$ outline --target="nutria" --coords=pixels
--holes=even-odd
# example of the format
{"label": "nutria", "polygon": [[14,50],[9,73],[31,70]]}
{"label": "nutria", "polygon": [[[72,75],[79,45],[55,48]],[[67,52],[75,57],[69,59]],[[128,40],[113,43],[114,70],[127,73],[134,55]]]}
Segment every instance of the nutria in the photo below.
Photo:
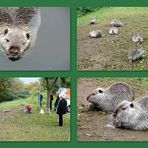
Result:
{"label": "nutria", "polygon": [[109,34],[114,35],[119,33],[119,31],[117,27],[111,27],[109,30]]}
{"label": "nutria", "polygon": [[120,27],[124,26],[122,22],[121,21],[117,19],[113,19],[110,24],[111,26],[116,27]]}
{"label": "nutria", "polygon": [[87,100],[90,104],[90,108],[96,108],[98,110],[103,111],[108,113],[113,112],[117,105],[124,100],[127,100],[132,101],[134,98],[134,92],[132,88],[127,84],[122,82],[118,82],[113,84],[107,88],[98,88],[93,91],[92,92],[87,98]]}
{"label": "nutria", "polygon": [[134,49],[130,51],[129,50],[128,59],[129,59],[131,63],[140,58],[143,56],[145,50],[141,48],[139,49]]}
{"label": "nutria", "polygon": [[139,43],[143,42],[144,39],[143,38],[139,33],[134,33],[132,37],[132,41],[136,43]]}
{"label": "nutria", "polygon": [[125,100],[120,103],[114,111],[112,115],[113,115],[113,125],[117,128],[123,128],[137,130],[148,130],[148,96],[144,96],[144,97],[139,98],[135,100],[132,102]]}
{"label": "nutria", "polygon": [[97,19],[95,17],[90,20],[90,24],[96,24],[97,23]]}
{"label": "nutria", "polygon": [[102,36],[102,31],[100,30],[94,30],[90,32],[89,31],[89,36],[92,38],[98,38]]}
{"label": "nutria", "polygon": [[35,7],[0,7],[0,47],[9,60],[14,61],[18,60],[18,59],[22,58],[22,57],[29,47],[34,45],[37,36],[37,32],[40,25],[40,13],[39,8]]}

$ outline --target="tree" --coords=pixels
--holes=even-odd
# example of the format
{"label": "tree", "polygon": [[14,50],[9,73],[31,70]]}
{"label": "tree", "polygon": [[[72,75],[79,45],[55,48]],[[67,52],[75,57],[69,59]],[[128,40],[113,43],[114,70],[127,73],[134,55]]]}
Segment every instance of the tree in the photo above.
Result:
{"label": "tree", "polygon": [[0,102],[4,101],[8,101],[12,100],[11,95],[13,91],[12,88],[12,78],[0,78]]}

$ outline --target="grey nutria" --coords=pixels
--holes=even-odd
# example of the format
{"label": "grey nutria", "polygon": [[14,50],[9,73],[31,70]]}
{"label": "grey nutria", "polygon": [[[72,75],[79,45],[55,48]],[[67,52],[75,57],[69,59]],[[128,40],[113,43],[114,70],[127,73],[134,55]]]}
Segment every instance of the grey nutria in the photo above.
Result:
{"label": "grey nutria", "polygon": [[1,49],[4,53],[11,61],[15,61],[19,59],[23,56],[25,52],[29,47],[34,45],[37,35],[38,27],[39,29],[41,19],[40,16],[40,12],[39,8],[35,7],[0,7],[0,47]]}
{"label": "grey nutria", "polygon": [[139,33],[134,33],[132,37],[132,41],[136,43],[139,43],[143,42],[144,39],[143,38]]}
{"label": "grey nutria", "polygon": [[127,84],[123,82],[117,82],[106,88],[98,88],[91,92],[91,93],[87,98],[87,100],[90,104],[90,108],[95,108],[95,109],[109,113],[113,112],[118,104],[124,100],[127,100],[132,101],[134,98],[134,92],[132,88]]}
{"label": "grey nutria", "polygon": [[90,32],[89,31],[89,36],[93,38],[98,38],[102,36],[102,31],[100,30],[94,30]]}
{"label": "grey nutria", "polygon": [[121,21],[117,19],[113,19],[110,24],[111,26],[116,27],[121,27],[125,25],[121,22]]}
{"label": "grey nutria", "polygon": [[109,29],[109,34],[114,35],[119,33],[119,31],[117,27],[112,27],[110,28]]}
{"label": "grey nutria", "polygon": [[119,104],[115,110],[114,111],[112,115],[113,115],[113,125],[118,128],[123,128],[137,130],[148,130],[148,96],[144,96],[144,97],[139,98],[133,101],[133,102],[125,100]]}
{"label": "grey nutria", "polygon": [[137,49],[134,49],[130,51],[129,50],[128,59],[129,59],[131,63],[140,58],[143,56],[145,50],[141,48]]}
{"label": "grey nutria", "polygon": [[97,19],[95,17],[90,20],[90,24],[96,24],[97,23]]}

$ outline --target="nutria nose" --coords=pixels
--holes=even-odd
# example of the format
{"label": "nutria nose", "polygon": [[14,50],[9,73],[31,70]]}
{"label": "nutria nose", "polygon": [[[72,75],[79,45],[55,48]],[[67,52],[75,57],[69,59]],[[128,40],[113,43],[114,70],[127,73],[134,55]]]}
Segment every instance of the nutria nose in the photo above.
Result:
{"label": "nutria nose", "polygon": [[114,117],[118,116],[116,115],[118,114],[114,112],[112,115]]}
{"label": "nutria nose", "polygon": [[120,122],[116,121],[114,121],[113,124],[116,128],[119,128],[121,126]]}
{"label": "nutria nose", "polygon": [[17,47],[12,46],[11,48],[10,46],[8,53],[12,56],[18,56],[19,54],[20,49]]}
{"label": "nutria nose", "polygon": [[17,51],[10,51],[9,53],[14,56],[17,56],[19,52]]}

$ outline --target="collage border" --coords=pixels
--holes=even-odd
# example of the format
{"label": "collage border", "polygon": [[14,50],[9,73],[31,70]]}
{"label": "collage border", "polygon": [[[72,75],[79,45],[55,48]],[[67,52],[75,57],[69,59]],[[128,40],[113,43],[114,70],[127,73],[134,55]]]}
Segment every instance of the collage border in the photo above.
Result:
{"label": "collage border", "polygon": [[69,142],[32,142],[0,142],[0,146],[3,147],[13,147],[17,148],[24,147],[37,147],[35,148],[42,147],[52,147],[56,148],[61,147],[61,146],[65,148],[74,147],[82,147],[82,146],[86,148],[95,147],[120,147],[130,147],[139,148],[139,146],[147,146],[148,144],[147,142],[104,142],[78,142],[77,139],[77,125],[76,127],[77,119],[76,111],[77,87],[77,78],[82,77],[147,77],[148,75],[148,71],[77,71],[77,21],[76,8],[79,6],[88,6],[92,7],[101,6],[139,6],[144,7],[148,6],[148,0],[0,0],[0,6],[29,6],[52,7],[70,7],[71,9],[71,19],[70,17],[71,25],[70,34],[71,40],[70,38],[71,46],[70,44],[71,49],[70,54],[71,58],[70,59],[70,67],[71,67],[70,71],[54,71],[50,72],[46,71],[3,71],[0,72],[0,77],[40,77],[51,76],[71,77],[71,90],[72,102],[71,106],[72,110],[71,115],[71,126],[70,124],[71,130],[70,128],[71,134],[71,141]]}

